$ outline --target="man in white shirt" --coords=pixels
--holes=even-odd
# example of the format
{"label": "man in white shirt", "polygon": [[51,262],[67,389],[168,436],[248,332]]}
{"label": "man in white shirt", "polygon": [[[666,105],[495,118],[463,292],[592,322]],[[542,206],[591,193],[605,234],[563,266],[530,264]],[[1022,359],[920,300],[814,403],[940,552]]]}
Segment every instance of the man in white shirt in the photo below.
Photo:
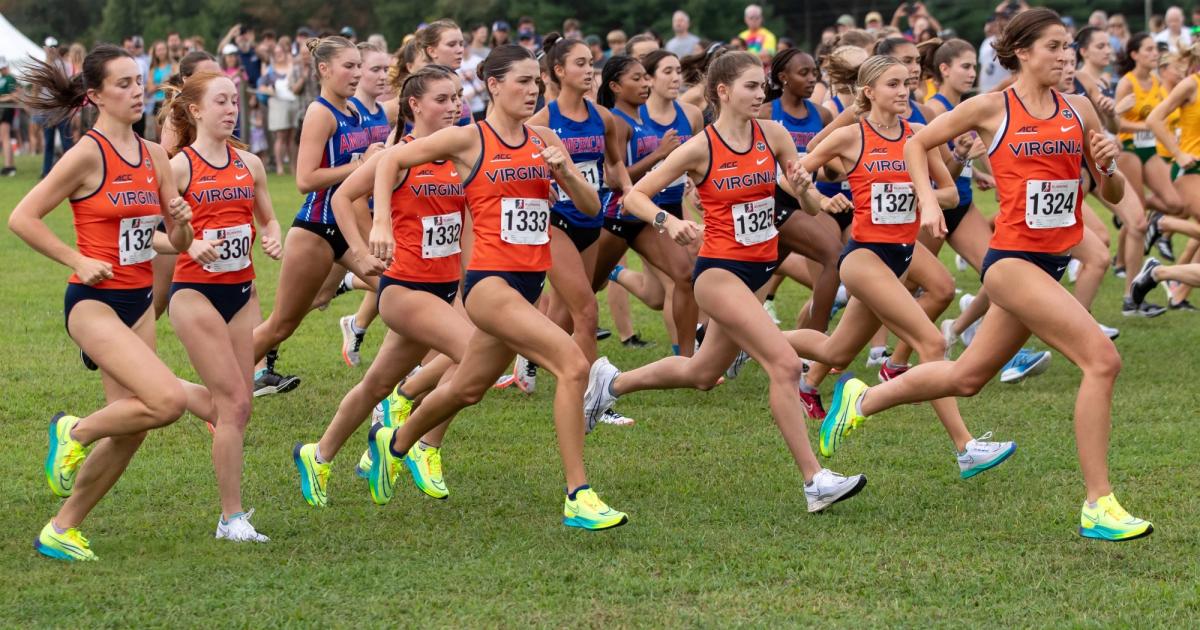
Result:
{"label": "man in white shirt", "polygon": [[997,12],[985,25],[985,32],[987,36],[980,45],[978,56],[980,67],[978,75],[978,85],[980,93],[992,91],[1011,76],[1011,72],[1000,65],[994,51],[994,43],[996,39],[996,34],[1001,33],[1010,16],[1003,12]]}
{"label": "man in white shirt", "polygon": [[666,43],[664,48],[681,58],[692,54],[700,42],[700,38],[690,33],[690,17],[683,10],[676,10],[672,18],[672,27],[675,36]]}
{"label": "man in white shirt", "polygon": [[1181,7],[1173,6],[1166,11],[1164,18],[1166,29],[1154,35],[1154,41],[1161,44],[1165,43],[1170,52],[1178,52],[1191,46],[1192,40],[1191,31],[1184,29],[1184,15]]}

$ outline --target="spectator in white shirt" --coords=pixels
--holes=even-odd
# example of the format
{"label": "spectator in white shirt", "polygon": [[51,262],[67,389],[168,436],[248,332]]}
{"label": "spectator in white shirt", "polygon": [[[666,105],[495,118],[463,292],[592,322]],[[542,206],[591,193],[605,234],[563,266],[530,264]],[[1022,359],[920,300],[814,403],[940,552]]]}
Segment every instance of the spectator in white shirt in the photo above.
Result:
{"label": "spectator in white shirt", "polygon": [[667,42],[664,48],[681,58],[693,54],[700,43],[700,38],[690,33],[690,17],[683,10],[676,10],[672,17],[672,28],[675,36]]}
{"label": "spectator in white shirt", "polygon": [[1165,43],[1170,52],[1178,52],[1191,46],[1192,38],[1189,30],[1184,29],[1184,15],[1182,9],[1176,6],[1172,6],[1166,12],[1164,17],[1166,28],[1160,32],[1155,34],[1154,39],[1156,43]]}

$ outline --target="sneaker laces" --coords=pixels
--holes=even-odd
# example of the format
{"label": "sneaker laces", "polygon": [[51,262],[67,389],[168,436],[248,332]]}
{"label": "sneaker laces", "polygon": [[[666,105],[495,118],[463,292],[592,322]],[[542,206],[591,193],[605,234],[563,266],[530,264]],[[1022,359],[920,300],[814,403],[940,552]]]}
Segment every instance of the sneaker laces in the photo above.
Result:
{"label": "sneaker laces", "polygon": [[600,513],[607,511],[609,508],[603,501],[599,499],[598,495],[589,489],[577,493],[577,501],[593,512]]}
{"label": "sneaker laces", "polygon": [[64,537],[71,543],[86,549],[89,548],[89,541],[81,532],[78,528],[69,528],[61,535]]}
{"label": "sneaker laces", "polygon": [[537,370],[537,366],[533,362],[526,359],[525,364],[525,376],[528,378],[536,378]]}
{"label": "sneaker laces", "polygon": [[1114,496],[1110,495],[1103,497],[1097,502],[1101,510],[1105,512],[1117,520],[1122,522],[1138,520],[1127,512],[1117,501]]}
{"label": "sneaker laces", "polygon": [[67,471],[74,472],[86,457],[87,453],[86,449],[76,442],[74,446],[68,450],[68,452],[64,457],[62,467]]}
{"label": "sneaker laces", "polygon": [[322,464],[314,460],[316,472],[319,484],[323,487],[325,487],[329,478],[331,469],[331,465],[327,463]]}
{"label": "sneaker laces", "polygon": [[364,340],[365,336],[365,331],[362,333],[354,333],[353,351],[358,352]]}
{"label": "sneaker laces", "polygon": [[427,447],[425,450],[430,477],[440,479],[443,475],[443,471],[442,462],[440,454],[440,449],[436,447]]}

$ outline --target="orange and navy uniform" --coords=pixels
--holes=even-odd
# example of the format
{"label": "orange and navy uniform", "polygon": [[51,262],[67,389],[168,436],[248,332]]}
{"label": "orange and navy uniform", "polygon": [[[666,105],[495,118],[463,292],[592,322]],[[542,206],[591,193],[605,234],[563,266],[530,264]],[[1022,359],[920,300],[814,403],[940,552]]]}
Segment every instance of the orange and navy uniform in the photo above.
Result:
{"label": "orange and navy uniform", "polygon": [[865,117],[859,123],[862,142],[862,150],[858,161],[847,175],[854,205],[854,218],[851,229],[851,238],[861,243],[909,244],[916,241],[919,225],[919,214],[911,179],[903,154],[905,144],[913,134],[912,126],[903,120],[899,120],[900,129],[895,138],[887,138],[870,124]]}
{"label": "orange and navy uniform", "polygon": [[508,146],[486,122],[481,121],[477,126],[481,137],[481,151],[479,161],[463,185],[467,204],[471,212],[475,239],[467,271],[544,272],[551,267],[549,221],[552,172],[540,155],[547,144],[526,125],[524,142],[518,146]]}
{"label": "orange and navy uniform", "polygon": [[[96,142],[101,152],[103,168],[101,184],[96,191],[84,197],[71,200],[78,251],[85,257],[111,263],[113,276],[91,286],[96,289],[138,289],[151,287],[153,283],[152,259],[155,254],[152,244],[154,231],[163,217],[159,193],[159,182],[152,158],[145,142],[138,138],[139,158],[137,164],[126,161],[105,136],[93,129],[84,134]],[[73,273],[68,282],[82,286],[82,281]]]}
{"label": "orange and navy uniform", "polygon": [[778,257],[778,233],[775,226],[776,159],[766,140],[758,121],[751,119],[752,135],[750,146],[744,153],[732,150],[712,125],[704,130],[709,142],[711,156],[708,171],[696,186],[704,212],[704,238],[698,255],[703,258],[749,262],[774,262]]}
{"label": "orange and navy uniform", "polygon": [[1066,252],[1082,240],[1083,221],[1080,212],[1083,194],[1080,183],[1084,144],[1084,129],[1079,115],[1059,92],[1052,91],[1055,113],[1047,119],[1039,119],[1030,114],[1012,88],[1004,91],[1006,118],[989,151],[989,158],[996,180],[999,208],[990,248],[998,250],[1054,254]]}
{"label": "orange and navy uniform", "polygon": [[[392,224],[395,247],[392,265],[383,273],[388,277],[409,282],[430,283],[457,282],[461,276],[461,259],[460,239],[463,227],[463,209],[467,202],[462,181],[453,163],[449,161],[433,162],[410,168],[394,190],[391,198]],[[412,142],[412,136],[406,136],[402,142]]]}
{"label": "orange and navy uniform", "polygon": [[193,215],[192,224],[196,238],[217,242],[218,260],[208,265],[203,265],[194,260],[186,251],[179,254],[174,271],[173,281],[178,283],[233,284],[245,283],[254,279],[255,275],[251,257],[251,248],[256,236],[253,213],[255,205],[255,181],[247,166],[232,147],[227,147],[227,161],[222,167],[211,164],[189,146],[182,149],[190,168],[190,178],[184,193],[184,199],[191,206]]}

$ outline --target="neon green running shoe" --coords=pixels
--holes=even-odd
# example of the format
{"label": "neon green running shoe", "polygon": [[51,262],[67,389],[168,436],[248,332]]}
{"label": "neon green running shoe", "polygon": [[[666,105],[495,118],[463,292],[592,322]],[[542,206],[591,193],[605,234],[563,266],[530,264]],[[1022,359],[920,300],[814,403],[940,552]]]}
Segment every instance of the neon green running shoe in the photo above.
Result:
{"label": "neon green running shoe", "polygon": [[88,540],[83,536],[77,528],[70,528],[60,534],[55,530],[52,521],[46,524],[34,542],[34,548],[38,553],[51,558],[68,561],[94,561],[99,559],[90,549]]}
{"label": "neon green running shoe", "polygon": [[402,459],[392,454],[390,447],[395,428],[373,425],[369,435],[369,447],[371,458],[371,466],[368,480],[373,501],[378,505],[386,505],[392,498],[394,494],[394,485],[399,473]]}
{"label": "neon green running shoe", "polygon": [[407,419],[412,410],[413,404],[412,400],[399,393],[399,384],[393,390],[391,394],[380,403],[381,411],[381,416],[380,420],[386,426],[394,428],[401,426]]}
{"label": "neon green running shoe", "polygon": [[868,387],[864,382],[853,377],[853,373],[847,372],[840,378],[835,387],[831,406],[820,428],[820,453],[826,457],[831,457],[840,445],[843,439],[867,418],[858,414],[856,404]]}
{"label": "neon green running shoe", "polygon": [[1081,512],[1079,533],[1083,537],[1115,542],[1126,541],[1148,536],[1154,531],[1150,522],[1132,516],[1119,504],[1114,495],[1110,494],[1099,498],[1095,508],[1089,507],[1085,500]]}
{"label": "neon green running shoe", "polygon": [[331,467],[329,463],[319,463],[316,458],[316,444],[302,444],[298,443],[294,446],[293,459],[299,475],[302,494],[308,504],[315,507],[326,507],[328,498],[327,493],[328,481]]}
{"label": "neon green running shoe", "polygon": [[404,459],[404,462],[410,473],[414,483],[425,494],[436,499],[447,499],[449,494],[444,482],[440,448],[425,446],[419,442],[408,451]]}
{"label": "neon green running shoe", "polygon": [[359,461],[356,466],[355,473],[357,476],[364,480],[369,478],[372,460],[370,450],[368,447],[363,453]]}
{"label": "neon green running shoe", "polygon": [[565,499],[563,525],[570,527],[575,527],[595,531],[613,528],[623,525],[628,522],[627,514],[613,509],[603,502],[589,486],[583,486],[575,492],[576,496],[573,501],[569,496]]}
{"label": "neon green running shoe", "polygon": [[87,455],[87,449],[79,442],[71,438],[71,431],[79,422],[80,418],[59,412],[52,419],[49,425],[49,448],[45,463],[45,473],[48,484],[55,495],[61,497],[71,497],[77,472]]}

